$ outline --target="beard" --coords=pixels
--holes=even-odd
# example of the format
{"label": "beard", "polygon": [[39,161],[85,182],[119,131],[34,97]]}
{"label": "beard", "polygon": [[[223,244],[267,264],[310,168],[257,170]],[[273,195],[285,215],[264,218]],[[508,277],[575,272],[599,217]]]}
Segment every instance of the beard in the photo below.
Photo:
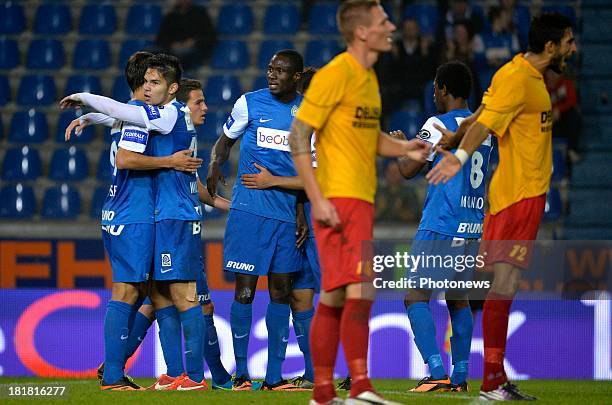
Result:
{"label": "beard", "polygon": [[563,55],[559,54],[551,59],[549,66],[549,69],[558,74],[562,74],[564,69],[562,65],[563,65],[564,58]]}

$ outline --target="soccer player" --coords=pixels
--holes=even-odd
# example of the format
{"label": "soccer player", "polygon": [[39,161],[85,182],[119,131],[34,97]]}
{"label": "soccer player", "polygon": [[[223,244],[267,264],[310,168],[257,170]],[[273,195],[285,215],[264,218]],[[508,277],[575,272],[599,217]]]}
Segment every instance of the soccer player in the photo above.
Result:
{"label": "soccer player", "polygon": [[[162,320],[177,318],[177,310],[185,341],[186,375],[178,377],[171,387],[180,390],[204,390],[208,388],[203,375],[203,342],[205,321],[196,296],[196,280],[201,272],[200,253],[201,207],[198,200],[197,174],[163,169],[156,174],[154,259],[153,284],[151,298],[156,309],[156,315],[161,331],[165,330]],[[64,98],[61,102],[62,107],[85,105],[114,118],[137,125],[160,134],[151,139],[151,146],[155,155],[164,156],[186,148],[195,151],[197,147],[196,134],[187,109],[174,99],[183,70],[177,58],[168,55],[158,54],[151,58],[145,76],[145,101],[153,103],[142,106],[135,106],[119,103],[111,99],[86,93],[78,93]],[[131,140],[136,143],[140,142],[142,136],[134,136]],[[175,309],[165,313],[161,312],[175,305]]]}
{"label": "soccer player", "polygon": [[483,308],[484,372],[480,398],[487,400],[534,400],[533,396],[522,393],[516,386],[508,381],[503,365],[510,308],[518,287],[522,269],[528,268],[533,241],[536,237],[545,205],[545,195],[549,188],[552,166],[552,144],[551,135],[552,123],[551,102],[542,75],[549,69],[561,74],[566,66],[566,60],[577,51],[570,20],[566,17],[555,13],[545,13],[532,19],[529,34],[529,53],[517,55],[497,71],[479,109],[470,119],[471,125],[460,127],[458,132],[468,129],[458,149],[453,153],[441,151],[444,157],[427,175],[428,182],[435,184],[448,181],[457,174],[491,132],[498,138],[499,164],[492,178],[489,190],[489,211],[484,220],[483,249],[487,254],[485,263],[493,268],[494,279]]}
{"label": "soccer player", "polygon": [[[296,206],[298,192],[275,187],[263,190],[247,188],[238,180],[234,186],[231,206],[224,237],[224,270],[235,273],[235,298],[232,304],[230,320],[237,368],[234,383],[236,389],[248,390],[257,388],[250,378],[247,365],[247,351],[252,319],[252,305],[259,276],[267,275],[270,299],[266,314],[266,323],[268,331],[268,360],[265,380],[261,388],[265,390],[284,391],[302,390],[282,378],[281,368],[288,342],[291,288],[293,275],[301,269],[301,253],[296,247]],[[237,100],[220,136],[213,149],[207,179],[207,187],[212,196],[216,195],[217,182],[221,178],[220,167],[227,159],[231,148],[238,139],[242,137],[238,176],[257,172],[259,167],[266,167],[274,174],[282,176],[296,176],[291,158],[288,141],[289,127],[302,98],[295,90],[303,68],[302,56],[294,50],[282,50],[273,55],[267,70],[268,88],[244,94]]]}
{"label": "soccer player", "polygon": [[[423,251],[438,255],[443,250],[453,255],[470,254],[470,249],[465,247],[466,240],[473,243],[480,237],[484,215],[483,206],[476,201],[484,201],[486,173],[491,149],[490,135],[474,153],[472,160],[463,167],[461,174],[445,185],[429,186],[420,223],[412,250],[419,254]],[[424,378],[411,392],[428,392],[440,390],[467,391],[468,364],[473,326],[473,321],[466,292],[447,290],[445,296],[451,319],[452,329],[451,345],[453,372],[449,380],[436,343],[434,322],[429,306],[432,290],[410,289],[406,297],[405,304],[417,347],[429,368],[431,376]],[[443,140],[443,135],[433,124],[455,131],[462,120],[471,115],[467,103],[472,85],[472,78],[469,68],[461,62],[449,62],[438,67],[434,83],[434,99],[439,115],[429,118],[417,135],[417,137],[436,146]],[[399,162],[401,174],[408,179],[415,176],[426,164],[401,158]],[[434,166],[442,159],[434,150],[427,160]]]}
{"label": "soccer player", "polygon": [[[427,155],[427,144],[419,140],[399,141],[380,131],[381,104],[377,79],[372,67],[380,53],[391,50],[393,32],[395,28],[378,2],[371,0],[349,0],[340,4],[337,16],[339,29],[347,45],[347,51],[340,54],[315,74],[291,128],[290,142],[296,168],[312,205],[311,212],[322,273],[322,291],[311,329],[311,346],[315,375],[315,385],[311,404],[338,402],[333,384],[333,370],[339,343],[341,339],[352,380],[350,400],[372,403],[389,403],[374,391],[367,373],[367,361],[369,330],[368,321],[375,290],[371,280],[371,269],[361,262],[361,243],[373,239],[373,205],[376,186],[375,155],[394,157],[406,156],[423,162]],[[317,171],[312,169],[310,139],[314,130],[316,134]]]}

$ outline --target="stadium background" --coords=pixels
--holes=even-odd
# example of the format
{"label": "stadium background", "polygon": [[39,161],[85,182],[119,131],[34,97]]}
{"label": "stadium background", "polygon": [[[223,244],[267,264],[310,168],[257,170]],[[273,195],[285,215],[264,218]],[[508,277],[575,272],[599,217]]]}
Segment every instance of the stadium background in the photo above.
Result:
{"label": "stadium background", "polygon": [[[111,280],[109,264],[104,258],[98,218],[110,177],[108,132],[100,128],[90,129],[67,145],[63,141],[63,131],[75,113],[61,112],[56,104],[62,96],[78,91],[90,91],[126,101],[130,95],[122,75],[125,60],[133,51],[152,47],[161,18],[171,6],[162,1],[31,1],[3,1],[0,6],[0,297],[0,375],[93,376],[102,355],[102,321]],[[608,206],[612,196],[612,172],[609,167],[612,138],[609,97],[612,90],[610,30],[606,23],[612,19],[612,2],[600,0],[519,2],[520,15],[537,13],[541,9],[558,9],[575,20],[579,51],[569,74],[576,80],[584,126],[580,139],[581,160],[568,167],[565,142],[555,142],[553,183],[548,195],[546,220],[539,237],[545,239],[612,239],[612,216]],[[216,25],[218,40],[209,62],[188,74],[203,81],[209,110],[205,125],[198,129],[199,155],[206,159],[233,102],[242,92],[265,86],[262,75],[270,56],[279,48],[294,47],[305,55],[307,65],[320,66],[341,50],[334,20],[335,2],[307,2],[308,10],[297,0],[253,0],[240,2],[213,0],[194,2],[205,6]],[[611,301],[574,301],[570,302],[517,302],[511,315],[509,360],[512,378],[555,378],[612,379]],[[419,378],[425,374],[399,301],[383,300],[376,304],[372,321],[372,373],[378,378]],[[232,369],[231,340],[228,321],[232,285],[220,269],[225,216],[207,209],[203,238],[209,280],[216,306],[224,362]],[[414,134],[432,110],[430,83],[418,101],[410,100],[386,108],[384,127]],[[408,15],[420,22],[423,32],[436,32],[438,3],[390,1],[383,4],[401,32],[401,20]],[[259,293],[255,305],[251,363],[254,377],[260,377],[265,369],[265,293]],[[164,370],[154,332],[149,334],[130,372],[138,376],[151,376]],[[418,219],[407,221],[397,219],[378,223],[375,233],[379,239],[409,239],[414,233]],[[610,255],[594,260],[578,260],[574,265],[577,272],[593,272],[610,267]],[[427,184],[421,176],[401,184],[414,192],[413,206],[421,207]],[[300,373],[299,349],[292,340],[284,370],[290,375]],[[472,353],[472,375],[480,375],[481,333],[477,325]],[[441,342],[448,327],[441,304],[433,303]],[[229,179],[224,194],[231,196],[237,153],[226,168]],[[470,5],[484,16],[494,1],[476,1]],[[386,187],[386,162],[380,161],[380,188]],[[560,362],[573,367],[557,367]]]}

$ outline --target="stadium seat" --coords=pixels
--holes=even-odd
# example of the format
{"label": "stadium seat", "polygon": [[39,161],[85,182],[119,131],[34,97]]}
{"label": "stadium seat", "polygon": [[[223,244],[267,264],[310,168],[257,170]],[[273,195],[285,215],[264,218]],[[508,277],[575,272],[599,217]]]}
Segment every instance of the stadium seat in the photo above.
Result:
{"label": "stadium seat", "polygon": [[610,47],[606,44],[584,44],[581,48],[582,67],[581,72],[587,75],[609,75],[609,65],[611,60],[609,51]]}
{"label": "stadium seat", "polygon": [[87,156],[82,150],[78,149],[74,146],[71,146],[65,149],[58,149],[53,153],[49,169],[49,179],[60,181],[76,181],[85,179],[88,174],[88,167]]}
{"label": "stadium seat", "polygon": [[126,19],[125,32],[131,35],[157,35],[162,18],[162,10],[160,5],[144,3],[145,4],[134,4],[129,8]]}
{"label": "stadium seat", "polygon": [[100,80],[98,76],[86,74],[80,75],[73,75],[68,78],[66,84],[63,94],[65,96],[76,93],[81,92],[86,92],[96,94],[102,94],[102,88]]}
{"label": "stadium seat", "polygon": [[246,43],[244,41],[232,40],[225,40],[217,43],[217,44],[213,52],[211,64],[212,68],[224,70],[229,69],[244,69],[248,67],[249,63],[249,55]]}
{"label": "stadium seat", "polygon": [[198,142],[203,145],[212,145],[222,133],[222,128],[228,116],[228,112],[223,109],[214,109],[213,111],[209,110],[207,114],[203,125],[196,128],[198,135]]}
{"label": "stadium seat", "polygon": [[37,150],[26,145],[21,147],[12,148],[7,151],[2,164],[2,179],[9,181],[17,181],[34,180],[41,175],[41,160]]}
{"label": "stadium seat", "polygon": [[11,98],[11,88],[7,77],[1,74],[0,79],[0,106],[2,106],[6,104]]}
{"label": "stadium seat", "polygon": [[6,38],[0,38],[0,69],[12,69],[20,64],[20,56],[18,47],[16,41],[12,39]]}
{"label": "stadium seat", "polygon": [[33,216],[36,206],[36,202],[33,189],[18,182],[16,185],[7,185],[0,189],[0,217],[14,219],[29,219]]}
{"label": "stadium seat", "polygon": [[38,106],[49,105],[55,102],[56,94],[56,89],[54,80],[51,76],[45,75],[27,75],[22,77],[18,88],[17,97],[17,102],[19,105],[32,106]]}
{"label": "stadium seat", "polygon": [[210,77],[207,82],[204,91],[206,99],[206,103],[211,106],[232,104],[241,96],[242,92],[239,80],[236,76],[224,75],[216,75]]}
{"label": "stadium seat", "polygon": [[131,96],[131,91],[126,81],[125,77],[122,75],[116,77],[113,82],[111,93],[111,97],[117,101],[126,102],[130,100],[132,95]]}
{"label": "stadium seat", "polygon": [[269,63],[273,55],[277,52],[284,49],[295,49],[295,48],[292,42],[287,40],[262,40],[259,50],[258,57],[258,67],[262,69],[267,69]]}
{"label": "stadium seat", "polygon": [[612,200],[612,190],[608,189],[592,188],[585,189],[581,188],[571,188],[569,194],[569,214],[566,221],[568,225],[593,226],[612,226],[612,216],[608,214],[610,203]]}
{"label": "stadium seat", "polygon": [[16,2],[10,1],[5,1],[0,7],[0,35],[13,35],[20,34],[25,29],[26,21],[24,11],[22,6]]}
{"label": "stadium seat", "polygon": [[268,35],[295,35],[300,27],[300,17],[298,7],[294,4],[290,4],[281,3],[277,4],[272,4],[266,9],[263,26],[264,33]]}
{"label": "stadium seat", "polygon": [[247,35],[252,32],[254,19],[252,11],[250,6],[241,2],[233,4],[226,4],[222,6],[219,12],[216,25],[218,33],[228,35]]}
{"label": "stadium seat", "polygon": [[112,180],[112,175],[113,167],[110,162],[110,149],[105,149],[100,153],[97,165],[97,170],[96,177],[99,181],[109,183],[109,185]]}
{"label": "stadium seat", "polygon": [[257,90],[268,87],[267,79],[266,76],[257,76],[253,81],[251,91]]}
{"label": "stadium seat", "polygon": [[389,126],[389,131],[398,130],[402,130],[408,139],[414,138],[424,122],[423,117],[420,112],[413,110],[401,110],[394,112],[391,116]]}
{"label": "stadium seat", "polygon": [[312,40],[307,43],[304,55],[305,63],[308,66],[321,67],[327,63],[340,52],[342,49],[336,40]]}
{"label": "stadium seat", "polygon": [[566,167],[565,152],[562,150],[557,148],[553,150],[553,166],[552,181],[561,181],[565,176],[566,171]]}
{"label": "stadium seat", "polygon": [[75,47],[73,65],[74,69],[93,70],[101,70],[110,67],[111,63],[111,53],[109,43],[104,40],[85,39],[78,42]]}
{"label": "stadium seat", "polygon": [[37,111],[33,108],[28,110],[15,112],[11,120],[10,130],[8,139],[12,142],[23,143],[40,143],[44,141],[48,138],[48,127],[46,115],[42,112]]}
{"label": "stadium seat", "polygon": [[[58,143],[65,143],[65,131],[71,121],[81,115],[74,110],[69,110],[67,111],[63,111],[59,116],[56,129],[55,141]],[[72,143],[88,143],[92,140],[94,132],[94,126],[87,126],[78,136],[73,133],[69,142]]]}
{"label": "stadium seat", "polygon": [[56,70],[61,68],[65,62],[65,58],[64,49],[61,41],[53,39],[37,39],[30,42],[27,53],[26,64],[28,69],[51,69]]}
{"label": "stadium seat", "polygon": [[337,34],[338,30],[336,20],[337,5],[334,3],[314,3],[311,8],[308,19],[308,30],[310,34],[320,35]]}
{"label": "stadium seat", "polygon": [[109,186],[98,186],[94,191],[92,195],[90,210],[90,218],[95,219],[101,219],[101,213],[103,205],[109,190]]}
{"label": "stadium seat", "polygon": [[612,21],[612,9],[584,8],[581,11],[583,24],[582,25],[582,41],[612,41],[612,30],[609,29],[609,22]]}
{"label": "stadium seat", "polygon": [[612,170],[610,170],[610,153],[606,151],[590,151],[585,153],[582,161],[573,165],[572,169],[571,178],[572,184],[590,187],[596,187],[612,189]]}
{"label": "stadium seat", "polygon": [[558,189],[553,187],[548,192],[546,198],[545,210],[544,215],[544,219],[550,221],[559,219],[561,217],[562,205],[560,194]]}
{"label": "stadium seat", "polygon": [[578,87],[580,94],[580,100],[581,108],[588,112],[598,112],[605,113],[612,112],[612,80],[608,79],[603,79],[601,80],[583,80],[579,82]]}
{"label": "stadium seat", "polygon": [[43,200],[42,215],[44,218],[51,219],[75,219],[80,213],[81,205],[79,191],[64,183],[58,186],[48,188],[45,192]]}
{"label": "stadium seat", "polygon": [[79,25],[79,30],[80,34],[91,35],[109,35],[115,33],[117,22],[117,18],[114,6],[111,4],[86,4],[81,10]]}
{"label": "stadium seat", "polygon": [[65,34],[71,31],[72,25],[70,9],[68,4],[56,3],[44,3],[39,5],[36,11],[33,28],[34,33],[40,35],[58,35]]}
{"label": "stadium seat", "polygon": [[437,7],[431,4],[410,4],[404,10],[403,15],[403,19],[413,19],[418,22],[422,35],[435,35],[437,27],[439,23],[439,16]]}
{"label": "stadium seat", "polygon": [[138,51],[143,51],[150,50],[154,45],[152,41],[144,39],[131,39],[123,42],[120,49],[119,53],[118,64],[119,69],[123,71],[128,60],[131,55]]}

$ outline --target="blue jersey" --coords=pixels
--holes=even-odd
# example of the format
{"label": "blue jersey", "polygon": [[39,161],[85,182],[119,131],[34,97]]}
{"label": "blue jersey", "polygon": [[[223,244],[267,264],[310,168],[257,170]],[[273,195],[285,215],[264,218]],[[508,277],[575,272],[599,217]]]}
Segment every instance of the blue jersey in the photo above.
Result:
{"label": "blue jersey", "polygon": [[[122,225],[142,223],[154,223],[154,187],[153,172],[124,169],[118,169],[116,165],[116,155],[119,147],[134,152],[150,155],[151,151],[148,142],[149,133],[146,129],[116,120],[111,131],[110,159],[112,174],[112,182],[102,209],[102,225]],[[144,102],[132,100],[128,104],[139,105],[144,105]]]}
{"label": "blue jersey", "polygon": [[[429,185],[426,198],[422,217],[418,230],[425,230],[462,238],[479,238],[482,232],[482,225],[484,217],[485,180],[491,147],[491,136],[489,135],[462,168],[460,172],[445,184]],[[435,123],[452,131],[456,131],[461,121],[472,113],[468,110],[464,109],[457,109],[442,115],[430,118],[416,136],[435,145],[441,140],[441,133],[432,125]],[[434,167],[442,158],[433,152],[428,159]]]}
{"label": "blue jersey", "polygon": [[257,215],[282,221],[296,223],[296,203],[297,191],[283,189],[276,187],[263,190],[249,189],[242,185],[239,180],[241,175],[258,173],[255,163],[265,167],[275,176],[293,176],[297,175],[291,156],[288,139],[290,127],[294,116],[302,100],[302,96],[298,95],[294,100],[288,103],[283,103],[275,99],[267,88],[253,92],[244,94],[236,102],[231,113],[223,127],[225,135],[232,139],[242,138],[240,149],[240,155],[237,179],[233,189],[231,208],[248,212]]}
{"label": "blue jersey", "polygon": [[[189,221],[201,221],[201,206],[199,200],[196,174],[169,169],[159,169],[155,177],[156,183],[155,210],[155,222],[171,219]],[[158,120],[174,122],[171,129],[167,134],[152,132],[150,140],[153,156],[168,156],[181,150],[189,149],[193,150],[195,156],[197,149],[197,135],[190,116],[189,109],[176,100],[161,107],[156,107],[148,106],[147,115],[148,129],[153,130],[157,127],[169,127],[155,121]]]}

